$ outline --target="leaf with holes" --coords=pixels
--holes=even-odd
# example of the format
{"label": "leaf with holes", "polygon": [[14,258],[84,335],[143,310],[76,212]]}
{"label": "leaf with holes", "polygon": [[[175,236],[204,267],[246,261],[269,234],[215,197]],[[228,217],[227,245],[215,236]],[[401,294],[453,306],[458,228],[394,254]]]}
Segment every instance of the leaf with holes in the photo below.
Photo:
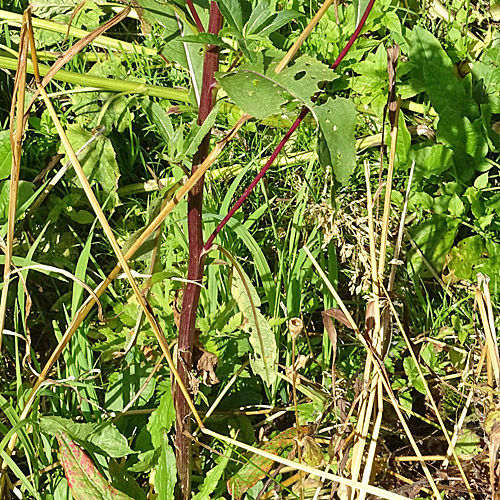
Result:
{"label": "leaf with holes", "polygon": [[320,139],[318,143],[318,155],[321,163],[325,166],[330,165],[332,168],[336,178],[343,185],[347,184],[356,164],[356,143],[354,134],[356,122],[356,110],[353,102],[344,98],[338,98],[334,100],[330,99],[324,104],[320,106],[316,106],[315,109],[320,129]]}
{"label": "leaf with holes", "polygon": [[88,456],[63,432],[58,432],[56,436],[60,446],[59,453],[60,462],[63,467],[68,484],[74,500],[129,500],[132,498],[111,486],[103,477]]}
{"label": "leaf with holes", "polygon": [[223,89],[229,96],[242,110],[258,119],[265,119],[271,115],[282,112],[282,106],[291,101],[295,101],[310,108],[314,112],[314,106],[310,98],[320,89],[320,82],[330,81],[338,77],[327,66],[306,55],[301,56],[296,59],[295,63],[278,74],[273,71],[282,58],[284,54],[278,51],[269,50],[256,55],[256,61],[251,64],[244,64],[236,71],[226,74],[219,74],[218,79]]}

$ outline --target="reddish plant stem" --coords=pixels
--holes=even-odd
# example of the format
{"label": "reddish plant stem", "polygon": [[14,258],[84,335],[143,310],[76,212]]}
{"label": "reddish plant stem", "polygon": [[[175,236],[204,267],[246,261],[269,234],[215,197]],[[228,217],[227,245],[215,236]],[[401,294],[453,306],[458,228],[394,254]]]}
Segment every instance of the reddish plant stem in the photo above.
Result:
{"label": "reddish plant stem", "polygon": [[186,3],[199,32],[202,33],[205,31],[197,12],[196,11],[193,3],[192,0],[186,0]]}
{"label": "reddish plant stem", "polygon": [[[290,137],[298,127],[309,111],[308,107],[303,107],[299,115],[285,135],[269,159],[261,170],[247,188],[235,204],[209,237],[203,249],[204,252],[208,252],[217,236],[223,228],[241,206],[260,180],[262,179]],[[358,37],[376,0],[370,0],[359,23],[348,42],[331,67],[334,71],[344,58],[355,41]],[[314,103],[320,95],[318,92],[312,99]]]}
{"label": "reddish plant stem", "polygon": [[[179,329],[177,367],[180,377],[186,387],[190,386],[189,376],[191,371],[196,315],[200,295],[203,272],[202,249],[203,251],[202,213],[204,178],[201,178],[188,195],[188,230],[189,248],[188,281],[183,296]],[[176,411],[176,436],[175,443],[177,468],[180,482],[182,499],[187,500],[191,497],[191,441],[184,431],[190,431],[190,419],[191,413],[186,401],[178,385],[174,384],[173,392]],[[204,58],[203,75],[198,118],[198,125],[202,124],[213,108],[214,104],[215,73],[218,69],[219,59],[219,47],[208,45]],[[210,137],[210,131],[202,141],[193,159],[192,170],[193,175],[209,153]],[[208,33],[218,34],[222,23],[222,16],[215,1],[211,1]]]}

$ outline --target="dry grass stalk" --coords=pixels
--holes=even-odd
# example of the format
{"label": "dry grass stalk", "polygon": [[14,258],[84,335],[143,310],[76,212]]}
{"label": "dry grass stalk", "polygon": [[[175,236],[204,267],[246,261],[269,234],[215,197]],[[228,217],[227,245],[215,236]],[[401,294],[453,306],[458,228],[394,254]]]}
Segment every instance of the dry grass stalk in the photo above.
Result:
{"label": "dry grass stalk", "polygon": [[26,64],[28,49],[28,40],[26,36],[27,25],[24,22],[20,37],[18,66],[14,83],[14,87],[10,113],[10,139],[12,155],[12,161],[9,191],[9,199],[7,229],[7,235],[5,245],[5,260],[3,278],[3,287],[0,302],[0,353],[1,351],[3,334],[6,313],[12,261],[17,202],[18,187],[19,181],[21,156],[22,152],[22,141],[24,133],[24,113],[26,78]]}
{"label": "dry grass stalk", "polygon": [[475,498],[466,475],[454,447],[449,434],[434,398],[431,392],[413,348],[413,347],[400,320],[392,301],[386,289],[383,290],[393,315],[397,323],[403,337],[407,345],[408,349],[416,367],[421,381],[425,389],[425,392],[428,399],[435,414],[453,457],[455,461],[470,497],[473,500]]}
{"label": "dry grass stalk", "polygon": [[305,40],[310,34],[315,27],[331,5],[334,0],[325,0],[323,4],[292,46],[284,57],[276,67],[274,71],[278,74],[288,65],[298,51],[300,47]]}
{"label": "dry grass stalk", "polygon": [[340,296],[308,248],[304,246],[304,250],[321,278],[336,301],[357,335],[358,339],[363,345],[377,372],[394,409],[415,453],[419,458],[420,463],[427,479],[430,484],[436,500],[440,500],[441,496],[431,473],[410,430],[392,389],[389,378],[382,361],[374,351],[372,346],[359,329]]}

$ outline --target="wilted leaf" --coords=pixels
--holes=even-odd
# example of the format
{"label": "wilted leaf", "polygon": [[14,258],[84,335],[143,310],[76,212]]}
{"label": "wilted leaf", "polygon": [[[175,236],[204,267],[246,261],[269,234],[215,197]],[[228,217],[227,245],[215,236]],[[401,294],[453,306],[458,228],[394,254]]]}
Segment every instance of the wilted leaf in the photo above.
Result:
{"label": "wilted leaf", "polygon": [[[261,455],[254,454],[249,457],[249,461],[242,467],[238,473],[229,479],[227,483],[228,491],[235,499],[240,499],[244,493],[264,477],[274,464],[273,460],[261,456]],[[298,428],[289,428],[276,436],[260,448],[272,454],[278,455],[287,447],[292,445],[293,439],[297,436]],[[302,431],[303,433],[306,429],[305,427]]]}
{"label": "wilted leaf", "polygon": [[112,487],[103,477],[89,458],[64,432],[60,431],[56,435],[60,447],[59,454],[61,464],[64,469],[66,478],[74,500],[132,500],[129,496]]}
{"label": "wilted leaf", "polygon": [[[274,334],[268,322],[259,310],[260,299],[255,289],[252,285],[248,277],[240,267],[237,272],[234,272],[231,287],[232,294],[240,310],[244,316],[244,322],[241,328],[250,334],[249,340],[253,350],[253,355],[251,358],[251,367],[255,374],[260,376],[267,385],[272,385],[276,378],[276,372],[275,365],[277,357],[277,348]],[[239,276],[240,271],[244,279]]]}

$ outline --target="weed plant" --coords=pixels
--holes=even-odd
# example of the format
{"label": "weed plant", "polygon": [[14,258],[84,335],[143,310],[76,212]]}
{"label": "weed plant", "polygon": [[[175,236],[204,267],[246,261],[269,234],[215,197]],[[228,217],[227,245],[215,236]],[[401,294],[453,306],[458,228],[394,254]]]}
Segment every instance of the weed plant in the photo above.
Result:
{"label": "weed plant", "polygon": [[[8,129],[24,112],[14,78],[25,70],[17,63],[30,27],[21,2],[0,2],[0,175],[0,231],[6,275],[2,289],[3,327],[0,395],[1,487],[3,496],[44,499],[123,498],[268,498],[273,492],[287,498],[377,496],[385,498],[496,498],[499,485],[497,464],[500,363],[497,344],[500,249],[498,165],[500,100],[498,5],[477,0],[426,3],[390,0],[333,2],[281,74],[274,70],[320,8],[317,2],[275,1],[161,2],[140,0],[126,13],[123,6],[96,2],[56,5],[42,1],[31,7],[39,64],[50,66],[80,40],[77,32],[59,33],[61,24],[90,33],[123,11],[127,17],[71,57],[44,87],[57,115],[51,115],[31,69],[24,88],[27,103],[38,92],[22,135],[22,153],[18,159]],[[202,204],[192,192],[172,203],[173,209],[137,249],[133,245],[205,160],[212,163],[205,178]],[[41,194],[70,157],[55,123],[60,122],[82,167],[109,226],[104,225],[72,165],[39,204]],[[298,116],[303,119],[261,181],[247,196],[246,191]],[[98,287],[114,269],[118,259],[113,237],[123,252],[136,249],[103,294]],[[388,71],[387,48],[399,46],[395,77]],[[338,57],[359,25],[364,27],[340,63]],[[241,196],[245,202],[218,232],[218,227]],[[18,168],[17,205],[8,190]],[[58,350],[72,325],[77,325],[67,345]],[[209,53],[218,54],[219,64],[206,62]],[[85,309],[100,294],[100,308]],[[366,8],[371,11],[364,25],[359,23]],[[202,242],[192,243],[199,229]],[[212,33],[199,32],[210,23]],[[177,367],[170,363],[169,346]]]}

